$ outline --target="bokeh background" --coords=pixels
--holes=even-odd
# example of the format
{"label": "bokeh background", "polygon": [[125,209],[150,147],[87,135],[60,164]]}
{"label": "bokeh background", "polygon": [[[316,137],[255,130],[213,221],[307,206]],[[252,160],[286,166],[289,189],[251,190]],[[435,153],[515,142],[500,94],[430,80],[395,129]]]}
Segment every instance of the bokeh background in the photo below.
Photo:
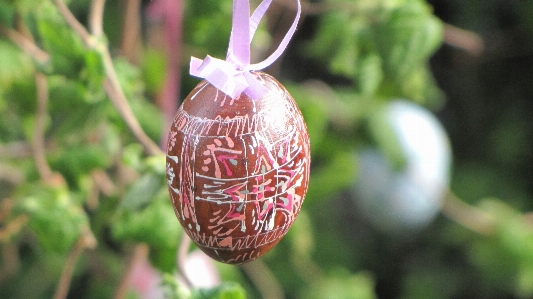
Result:
{"label": "bokeh background", "polygon": [[[533,84],[533,2],[516,0],[461,1],[457,0],[328,0],[302,1],[303,14],[295,36],[281,58],[265,71],[279,79],[295,98],[306,120],[311,140],[312,166],[309,190],[299,218],[285,238],[263,259],[240,267],[224,265],[209,260],[184,238],[166,191],[164,147],[167,129],[179,104],[199,80],[188,75],[189,56],[225,58],[231,27],[232,0],[124,0],[118,1],[0,0],[0,298],[351,298],[355,299],[460,298],[533,298]],[[288,0],[274,0],[252,43],[253,61],[259,61],[275,49],[295,16],[295,4]]]}

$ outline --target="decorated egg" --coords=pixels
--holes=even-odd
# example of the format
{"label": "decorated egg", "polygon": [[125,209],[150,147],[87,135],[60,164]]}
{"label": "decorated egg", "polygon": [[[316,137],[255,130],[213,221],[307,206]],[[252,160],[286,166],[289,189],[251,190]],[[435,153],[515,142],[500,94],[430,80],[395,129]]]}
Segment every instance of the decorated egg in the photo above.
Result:
{"label": "decorated egg", "polygon": [[307,130],[302,115],[293,99],[284,87],[272,77],[262,72],[249,73],[268,91],[258,99],[252,99],[245,92],[234,98],[222,92],[207,81],[202,81],[187,97],[177,112],[169,133],[167,152],[167,175],[169,192],[175,213],[185,231],[201,250],[214,259],[224,263],[237,264],[253,260],[263,255],[275,246],[291,227],[300,210],[308,185],[310,162],[310,148]]}
{"label": "decorated egg", "polygon": [[359,177],[352,190],[359,210],[373,226],[384,232],[404,236],[409,233],[415,233],[430,224],[437,216],[449,186],[452,155],[450,143],[445,130],[437,118],[425,108],[407,100],[393,100],[386,104],[374,117],[381,119],[384,123],[391,128],[391,137],[397,140],[398,146],[405,161],[405,166],[396,169],[384,153],[376,148],[367,148],[360,150],[357,154]]}

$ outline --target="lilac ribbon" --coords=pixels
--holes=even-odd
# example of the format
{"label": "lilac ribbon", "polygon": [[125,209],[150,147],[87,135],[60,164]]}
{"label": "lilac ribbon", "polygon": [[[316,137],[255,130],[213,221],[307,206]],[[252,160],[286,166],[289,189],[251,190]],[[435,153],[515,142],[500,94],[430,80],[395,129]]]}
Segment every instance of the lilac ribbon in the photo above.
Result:
{"label": "lilac ribbon", "polygon": [[268,57],[264,61],[254,64],[250,64],[250,46],[251,42],[259,23],[273,0],[263,0],[250,18],[250,5],[249,0],[234,0],[233,5],[233,9],[232,28],[226,61],[208,56],[203,60],[193,57],[192,56],[190,64],[190,74],[197,77],[204,78],[215,87],[234,99],[236,98],[243,92],[253,99],[259,99],[269,90],[250,72],[263,69],[267,67],[280,57],[286,48],[296,29],[301,12],[300,0],[296,0],[297,4],[297,13],[294,21],[287,33],[276,50]]}

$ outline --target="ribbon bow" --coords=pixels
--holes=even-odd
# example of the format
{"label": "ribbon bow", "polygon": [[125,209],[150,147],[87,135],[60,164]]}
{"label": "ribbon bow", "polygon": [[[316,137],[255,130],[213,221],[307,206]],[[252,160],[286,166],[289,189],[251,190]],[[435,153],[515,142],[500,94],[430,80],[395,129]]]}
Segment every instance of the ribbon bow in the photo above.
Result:
{"label": "ribbon bow", "polygon": [[236,98],[243,92],[253,99],[258,99],[264,95],[268,90],[256,77],[251,74],[251,71],[260,70],[266,68],[279,58],[286,48],[295,31],[301,12],[300,0],[296,0],[297,4],[297,13],[294,21],[287,33],[278,47],[272,54],[263,61],[255,64],[250,64],[250,46],[251,42],[259,23],[273,0],[263,0],[250,18],[250,5],[249,0],[234,0],[233,7],[232,28],[227,56],[225,61],[220,59],[214,58],[208,55],[204,60],[192,57],[190,64],[190,74],[197,77],[204,78],[215,87],[234,99]]}

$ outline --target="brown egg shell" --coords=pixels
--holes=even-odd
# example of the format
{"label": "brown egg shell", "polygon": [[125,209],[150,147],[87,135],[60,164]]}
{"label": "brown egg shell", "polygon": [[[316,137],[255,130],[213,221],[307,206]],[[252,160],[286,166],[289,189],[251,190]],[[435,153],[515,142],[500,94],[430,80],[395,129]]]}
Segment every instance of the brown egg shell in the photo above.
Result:
{"label": "brown egg shell", "polygon": [[187,97],[178,111],[170,130],[167,152],[167,176],[170,196],[177,217],[186,232],[202,251],[214,259],[224,263],[237,264],[248,262],[263,255],[276,245],[292,225],[300,210],[308,185],[310,162],[310,150],[308,134],[302,115],[293,99],[283,86],[271,76],[261,72],[254,73],[270,91],[261,98],[254,101],[243,93],[237,99],[232,99],[206,81],[201,82]]}

